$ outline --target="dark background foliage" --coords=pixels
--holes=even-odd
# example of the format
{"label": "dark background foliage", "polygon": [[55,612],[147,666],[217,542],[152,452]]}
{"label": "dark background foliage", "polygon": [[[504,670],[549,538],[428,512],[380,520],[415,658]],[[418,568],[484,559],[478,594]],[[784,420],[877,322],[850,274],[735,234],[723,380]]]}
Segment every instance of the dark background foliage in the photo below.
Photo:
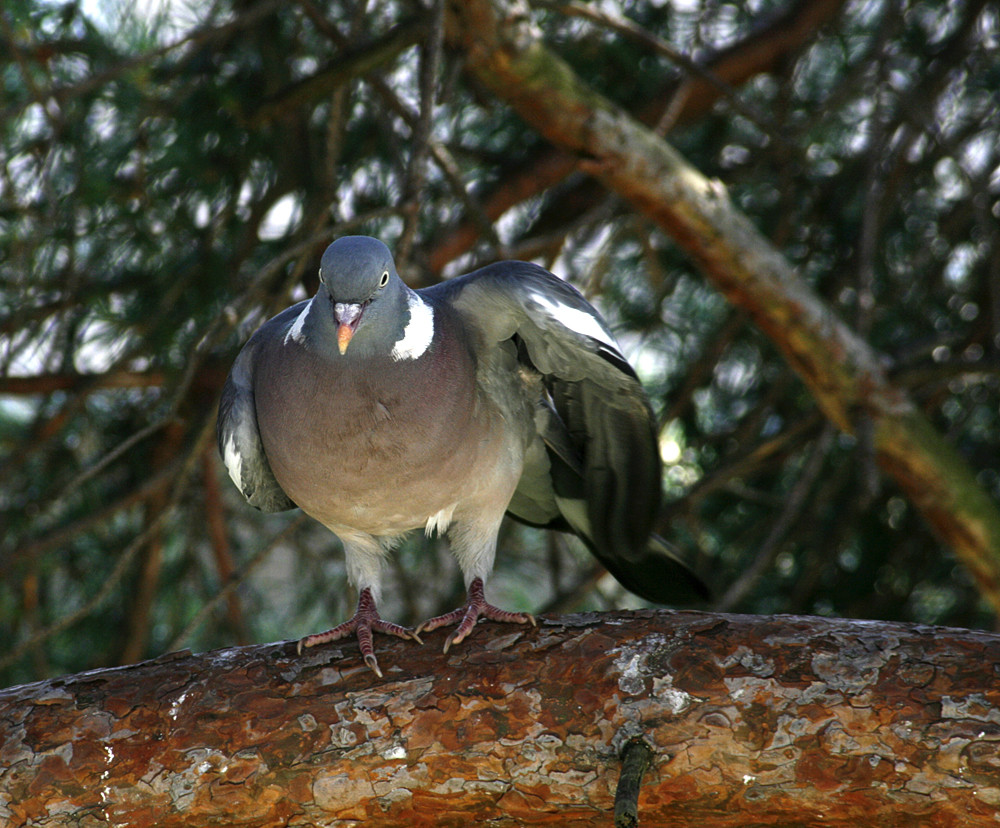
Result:
{"label": "dark background foliage", "polygon": [[[463,72],[463,57],[443,40],[441,6],[410,1],[228,0],[151,14],[122,6],[9,0],[0,11],[0,629],[5,630],[0,684],[147,657],[183,645],[197,649],[300,636],[339,622],[353,609],[339,546],[327,531],[294,512],[265,517],[246,506],[214,456],[214,405],[226,371],[241,344],[264,319],[315,289],[319,254],[336,235],[361,232],[385,239],[410,285],[425,285],[501,257],[533,258],[579,286],[604,312],[648,388],[661,423],[667,498],[661,528],[712,585],[719,610],[823,614],[990,627],[995,619],[953,557],[874,463],[861,426],[858,439],[837,433],[765,336],[713,291],[662,231],[586,176]],[[883,355],[895,382],[909,391],[997,498],[1000,488],[1000,13],[989,3],[904,0],[842,2],[686,0],[678,3],[534,4],[531,14],[545,40],[599,90],[662,131],[703,172],[718,179],[821,296]],[[505,529],[490,595],[506,608],[545,611],[638,605],[570,540],[511,525]],[[452,607],[462,595],[461,575],[440,543],[414,536],[387,566],[384,616],[407,624]]]}

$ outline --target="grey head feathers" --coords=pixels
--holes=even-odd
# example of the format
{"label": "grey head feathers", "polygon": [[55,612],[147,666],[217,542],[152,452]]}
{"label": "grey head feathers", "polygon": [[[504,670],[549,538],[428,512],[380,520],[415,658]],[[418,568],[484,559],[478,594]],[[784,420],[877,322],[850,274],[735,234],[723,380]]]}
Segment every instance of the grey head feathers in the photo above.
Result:
{"label": "grey head feathers", "polygon": [[346,236],[337,239],[328,246],[322,257],[319,274],[322,284],[335,302],[359,304],[371,300],[380,289],[384,289],[390,281],[399,280],[391,253],[384,243],[376,239],[362,236]]}
{"label": "grey head feathers", "polygon": [[[412,293],[398,276],[390,251],[381,241],[365,236],[345,236],[334,241],[323,254],[319,273],[321,282],[317,297],[325,296],[328,307],[322,310],[331,314],[336,330],[335,336],[337,349],[341,355],[355,357],[389,353],[404,336],[410,317],[409,307],[412,303]],[[329,331],[325,334],[326,345],[333,346],[332,338]]]}

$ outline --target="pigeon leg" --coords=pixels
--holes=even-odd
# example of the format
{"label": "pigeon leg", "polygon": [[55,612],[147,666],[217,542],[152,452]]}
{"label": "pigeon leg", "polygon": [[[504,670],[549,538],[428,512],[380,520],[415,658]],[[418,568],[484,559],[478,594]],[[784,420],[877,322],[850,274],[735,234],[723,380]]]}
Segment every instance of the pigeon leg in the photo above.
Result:
{"label": "pigeon leg", "polygon": [[354,633],[358,639],[359,647],[366,665],[381,679],[383,676],[374,653],[373,642],[373,631],[394,635],[401,638],[414,640],[422,644],[417,632],[381,619],[370,589],[365,588],[360,591],[357,611],[351,619],[325,632],[311,635],[299,640],[297,649],[300,655],[303,649],[337,640]]}
{"label": "pigeon leg", "polygon": [[430,631],[446,625],[458,623],[458,626],[445,642],[444,652],[447,653],[451,645],[459,643],[465,639],[474,628],[479,618],[485,618],[493,621],[537,625],[532,614],[504,611],[485,601],[483,580],[477,577],[468,586],[467,602],[464,606],[445,614],[430,619],[419,625],[416,631],[417,634]]}

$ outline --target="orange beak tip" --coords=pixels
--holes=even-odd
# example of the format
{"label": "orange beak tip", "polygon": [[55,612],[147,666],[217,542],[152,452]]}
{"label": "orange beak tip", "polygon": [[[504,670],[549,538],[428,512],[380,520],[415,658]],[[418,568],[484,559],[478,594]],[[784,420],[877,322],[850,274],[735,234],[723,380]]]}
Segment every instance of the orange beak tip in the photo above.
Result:
{"label": "orange beak tip", "polygon": [[350,326],[346,324],[341,324],[338,328],[337,337],[339,353],[343,355],[346,351],[349,344],[353,336],[354,332]]}

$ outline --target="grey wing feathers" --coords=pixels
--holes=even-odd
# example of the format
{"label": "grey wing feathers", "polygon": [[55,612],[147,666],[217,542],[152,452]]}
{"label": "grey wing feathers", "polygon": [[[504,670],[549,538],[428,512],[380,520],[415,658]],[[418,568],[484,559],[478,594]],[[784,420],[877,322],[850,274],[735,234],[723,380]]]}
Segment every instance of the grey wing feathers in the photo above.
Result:
{"label": "grey wing feathers", "polygon": [[560,501],[582,501],[587,516],[553,515],[553,527],[565,518],[590,544],[627,561],[646,557],[649,536],[659,508],[661,488],[660,463],[654,422],[644,391],[601,318],[574,288],[539,266],[522,262],[502,262],[428,289],[455,307],[489,343],[514,339],[521,359],[543,375],[550,405],[548,433],[540,431],[553,457],[552,484]]}
{"label": "grey wing feathers", "polygon": [[[552,382],[550,391],[557,413],[568,428],[571,439],[584,462],[583,480],[591,540],[598,548],[615,551],[627,558],[635,558],[644,554],[654,519],[659,511],[661,495],[661,468],[652,417],[644,401],[626,398],[609,401],[607,389],[597,382],[585,379],[574,383]],[[584,423],[585,433],[575,427],[580,423]]]}
{"label": "grey wing feathers", "polygon": [[217,431],[218,446],[228,472],[249,503],[264,512],[274,512],[296,508],[296,504],[283,491],[274,476],[264,451],[258,428],[253,389],[255,358],[258,345],[265,336],[281,336],[301,310],[304,303],[299,303],[276,316],[259,329],[240,352],[229,373],[220,398]]}

